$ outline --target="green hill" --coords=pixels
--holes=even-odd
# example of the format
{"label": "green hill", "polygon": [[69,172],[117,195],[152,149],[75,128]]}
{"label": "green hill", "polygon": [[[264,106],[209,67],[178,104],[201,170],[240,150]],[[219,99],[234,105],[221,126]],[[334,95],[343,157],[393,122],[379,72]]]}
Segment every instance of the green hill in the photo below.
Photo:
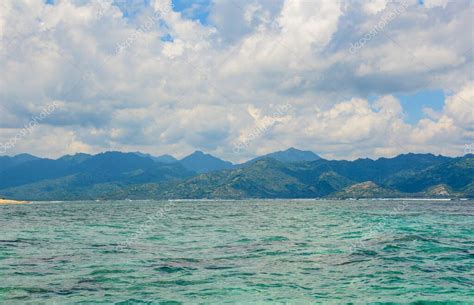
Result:
{"label": "green hill", "polygon": [[197,199],[201,198],[232,199],[255,198],[365,198],[390,197],[474,197],[474,159],[472,155],[456,158],[451,158],[426,154],[408,154],[389,159],[384,158],[376,160],[362,159],[351,161],[331,161],[320,159],[314,161],[296,162],[282,162],[270,157],[262,159],[230,169],[218,170],[200,174],[188,170],[179,162],[166,164],[157,162],[146,156],[111,152],[93,156],[87,155],[66,156],[57,160],[42,159],[25,162],[7,169],[0,174],[0,195],[10,198],[28,200],[117,199],[173,199],[182,198]]}
{"label": "green hill", "polygon": [[380,186],[371,181],[366,181],[368,182],[358,183],[345,188],[342,190],[331,195],[331,197],[336,198],[344,199],[351,198],[359,199],[360,198],[372,198],[403,197],[403,194],[394,190],[387,189]]}

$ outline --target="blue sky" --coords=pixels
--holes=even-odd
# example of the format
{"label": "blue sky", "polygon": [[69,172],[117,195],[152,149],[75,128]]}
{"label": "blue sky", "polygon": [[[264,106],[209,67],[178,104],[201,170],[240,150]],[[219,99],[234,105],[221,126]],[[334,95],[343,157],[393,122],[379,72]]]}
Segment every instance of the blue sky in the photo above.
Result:
{"label": "blue sky", "polygon": [[[445,101],[445,95],[442,89],[428,89],[395,95],[401,102],[405,115],[406,123],[415,124],[425,116],[424,109],[430,108],[436,111],[441,111]],[[183,18],[197,21],[206,26],[212,26],[208,19],[212,3],[210,0],[172,0],[172,6],[174,11],[182,13]],[[116,0],[115,3],[121,10],[126,18],[132,18],[139,14],[141,9],[148,7],[150,4],[150,0]],[[168,33],[160,38],[164,41],[173,41],[173,36]],[[380,96],[370,96],[366,97],[371,101],[376,100]],[[420,0],[418,4],[423,5],[423,1]]]}
{"label": "blue sky", "polygon": [[[210,10],[211,2],[210,0],[197,0],[193,1],[185,0],[172,0],[172,6],[174,11],[182,13],[184,18],[187,18],[193,20],[198,20],[204,25],[208,24],[208,18]],[[129,18],[135,17],[140,14],[140,11],[149,7],[150,5],[150,0],[114,0],[114,5],[120,8],[123,13],[124,17]],[[54,1],[52,0],[46,0],[49,1]]]}
{"label": "blue sky", "polygon": [[178,12],[182,12],[184,17],[193,20],[199,20],[200,23],[206,25],[208,24],[208,18],[210,11],[211,1],[207,0],[198,0],[194,1],[184,0],[173,0],[173,9]]}
{"label": "blue sky", "polygon": [[[445,95],[442,89],[427,89],[414,92],[398,94],[394,94],[401,102],[405,115],[406,122],[410,124],[415,124],[425,116],[424,109],[430,108],[436,111],[441,111],[445,101]],[[208,19],[212,3],[210,0],[172,0],[172,6],[174,11],[182,13],[183,18],[197,21],[206,26],[212,26]],[[125,18],[132,18],[140,14],[140,10],[150,6],[150,0],[116,0],[115,3],[123,13]],[[172,42],[173,38],[171,34],[167,33],[161,37],[162,41]],[[371,101],[377,100],[380,96],[369,95],[367,98]],[[424,4],[422,0],[418,0],[420,5]]]}
{"label": "blue sky", "polygon": [[400,100],[404,110],[407,114],[407,121],[411,124],[416,124],[419,120],[425,116],[423,109],[426,108],[430,108],[436,111],[441,111],[445,102],[445,95],[443,90],[430,90],[428,89],[413,93],[401,94],[394,94]]}
{"label": "blue sky", "polygon": [[[441,89],[428,89],[415,92],[410,92],[401,94],[399,93],[393,95],[401,102],[405,116],[405,119],[407,123],[414,125],[421,119],[427,115],[423,112],[425,108],[430,108],[438,112],[442,110],[445,102],[445,92]],[[368,101],[373,102],[380,98],[380,96],[370,95],[369,94]]]}
{"label": "blue sky", "polygon": [[[407,152],[428,152],[453,156],[463,154],[465,145],[474,142],[472,57],[473,37],[465,32],[472,27],[471,1],[426,0],[389,1],[355,1],[253,0],[231,1],[137,0],[93,1],[86,0],[34,2],[4,0],[0,24],[9,24],[3,32],[1,70],[2,96],[0,130],[0,154],[32,153],[50,157],[79,152],[95,153],[109,150],[140,151],[157,155],[168,153],[180,157],[199,149],[231,161],[240,162],[262,154],[293,147],[314,151],[326,158],[344,159],[389,156]],[[53,103],[58,106],[25,134],[23,128]],[[13,138],[16,144],[4,151],[1,148]]]}

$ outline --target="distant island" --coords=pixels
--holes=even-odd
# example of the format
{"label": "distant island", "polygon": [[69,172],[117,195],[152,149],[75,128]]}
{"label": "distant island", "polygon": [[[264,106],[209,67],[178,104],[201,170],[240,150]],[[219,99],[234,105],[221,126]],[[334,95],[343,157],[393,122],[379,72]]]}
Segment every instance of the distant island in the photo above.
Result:
{"label": "distant island", "polygon": [[54,160],[36,157],[28,154],[0,157],[0,197],[12,200],[49,200],[188,199],[237,199],[260,198],[326,198],[330,199],[369,198],[474,198],[474,156],[470,154],[460,157],[451,157],[429,154],[403,154],[392,158],[358,159],[353,161],[337,160],[326,160],[312,152],[292,148],[258,157],[242,164],[233,164],[206,153],[198,151],[180,160],[169,155],[155,156],[138,152],[106,152],[95,155],[83,154],[68,155]]}

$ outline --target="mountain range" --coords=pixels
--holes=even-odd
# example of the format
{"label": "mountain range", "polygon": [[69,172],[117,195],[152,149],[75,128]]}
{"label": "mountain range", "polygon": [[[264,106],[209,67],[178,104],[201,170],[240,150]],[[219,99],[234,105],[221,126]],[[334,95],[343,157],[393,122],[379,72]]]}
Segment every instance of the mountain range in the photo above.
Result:
{"label": "mountain range", "polygon": [[195,152],[179,160],[169,155],[155,156],[141,153],[107,152],[94,155],[80,153],[55,159],[47,159],[24,154],[12,157],[0,156],[0,197],[25,200],[137,199],[199,199],[203,198],[224,199],[269,198],[350,198],[413,197],[459,197],[474,198],[474,158],[472,154],[454,158],[429,154],[404,154],[392,158],[368,159],[359,159],[352,161],[323,159],[313,152],[292,148],[252,159],[236,165],[200,151]]}

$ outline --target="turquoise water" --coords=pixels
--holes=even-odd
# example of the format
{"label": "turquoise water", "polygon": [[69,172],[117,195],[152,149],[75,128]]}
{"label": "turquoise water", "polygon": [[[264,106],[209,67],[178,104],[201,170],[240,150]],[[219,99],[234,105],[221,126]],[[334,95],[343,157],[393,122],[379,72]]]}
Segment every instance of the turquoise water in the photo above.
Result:
{"label": "turquoise water", "polygon": [[474,202],[398,201],[280,201],[171,202],[146,201],[42,203],[0,206],[0,304],[92,304],[99,303],[140,304],[361,304],[386,302],[428,304],[474,304]]}

